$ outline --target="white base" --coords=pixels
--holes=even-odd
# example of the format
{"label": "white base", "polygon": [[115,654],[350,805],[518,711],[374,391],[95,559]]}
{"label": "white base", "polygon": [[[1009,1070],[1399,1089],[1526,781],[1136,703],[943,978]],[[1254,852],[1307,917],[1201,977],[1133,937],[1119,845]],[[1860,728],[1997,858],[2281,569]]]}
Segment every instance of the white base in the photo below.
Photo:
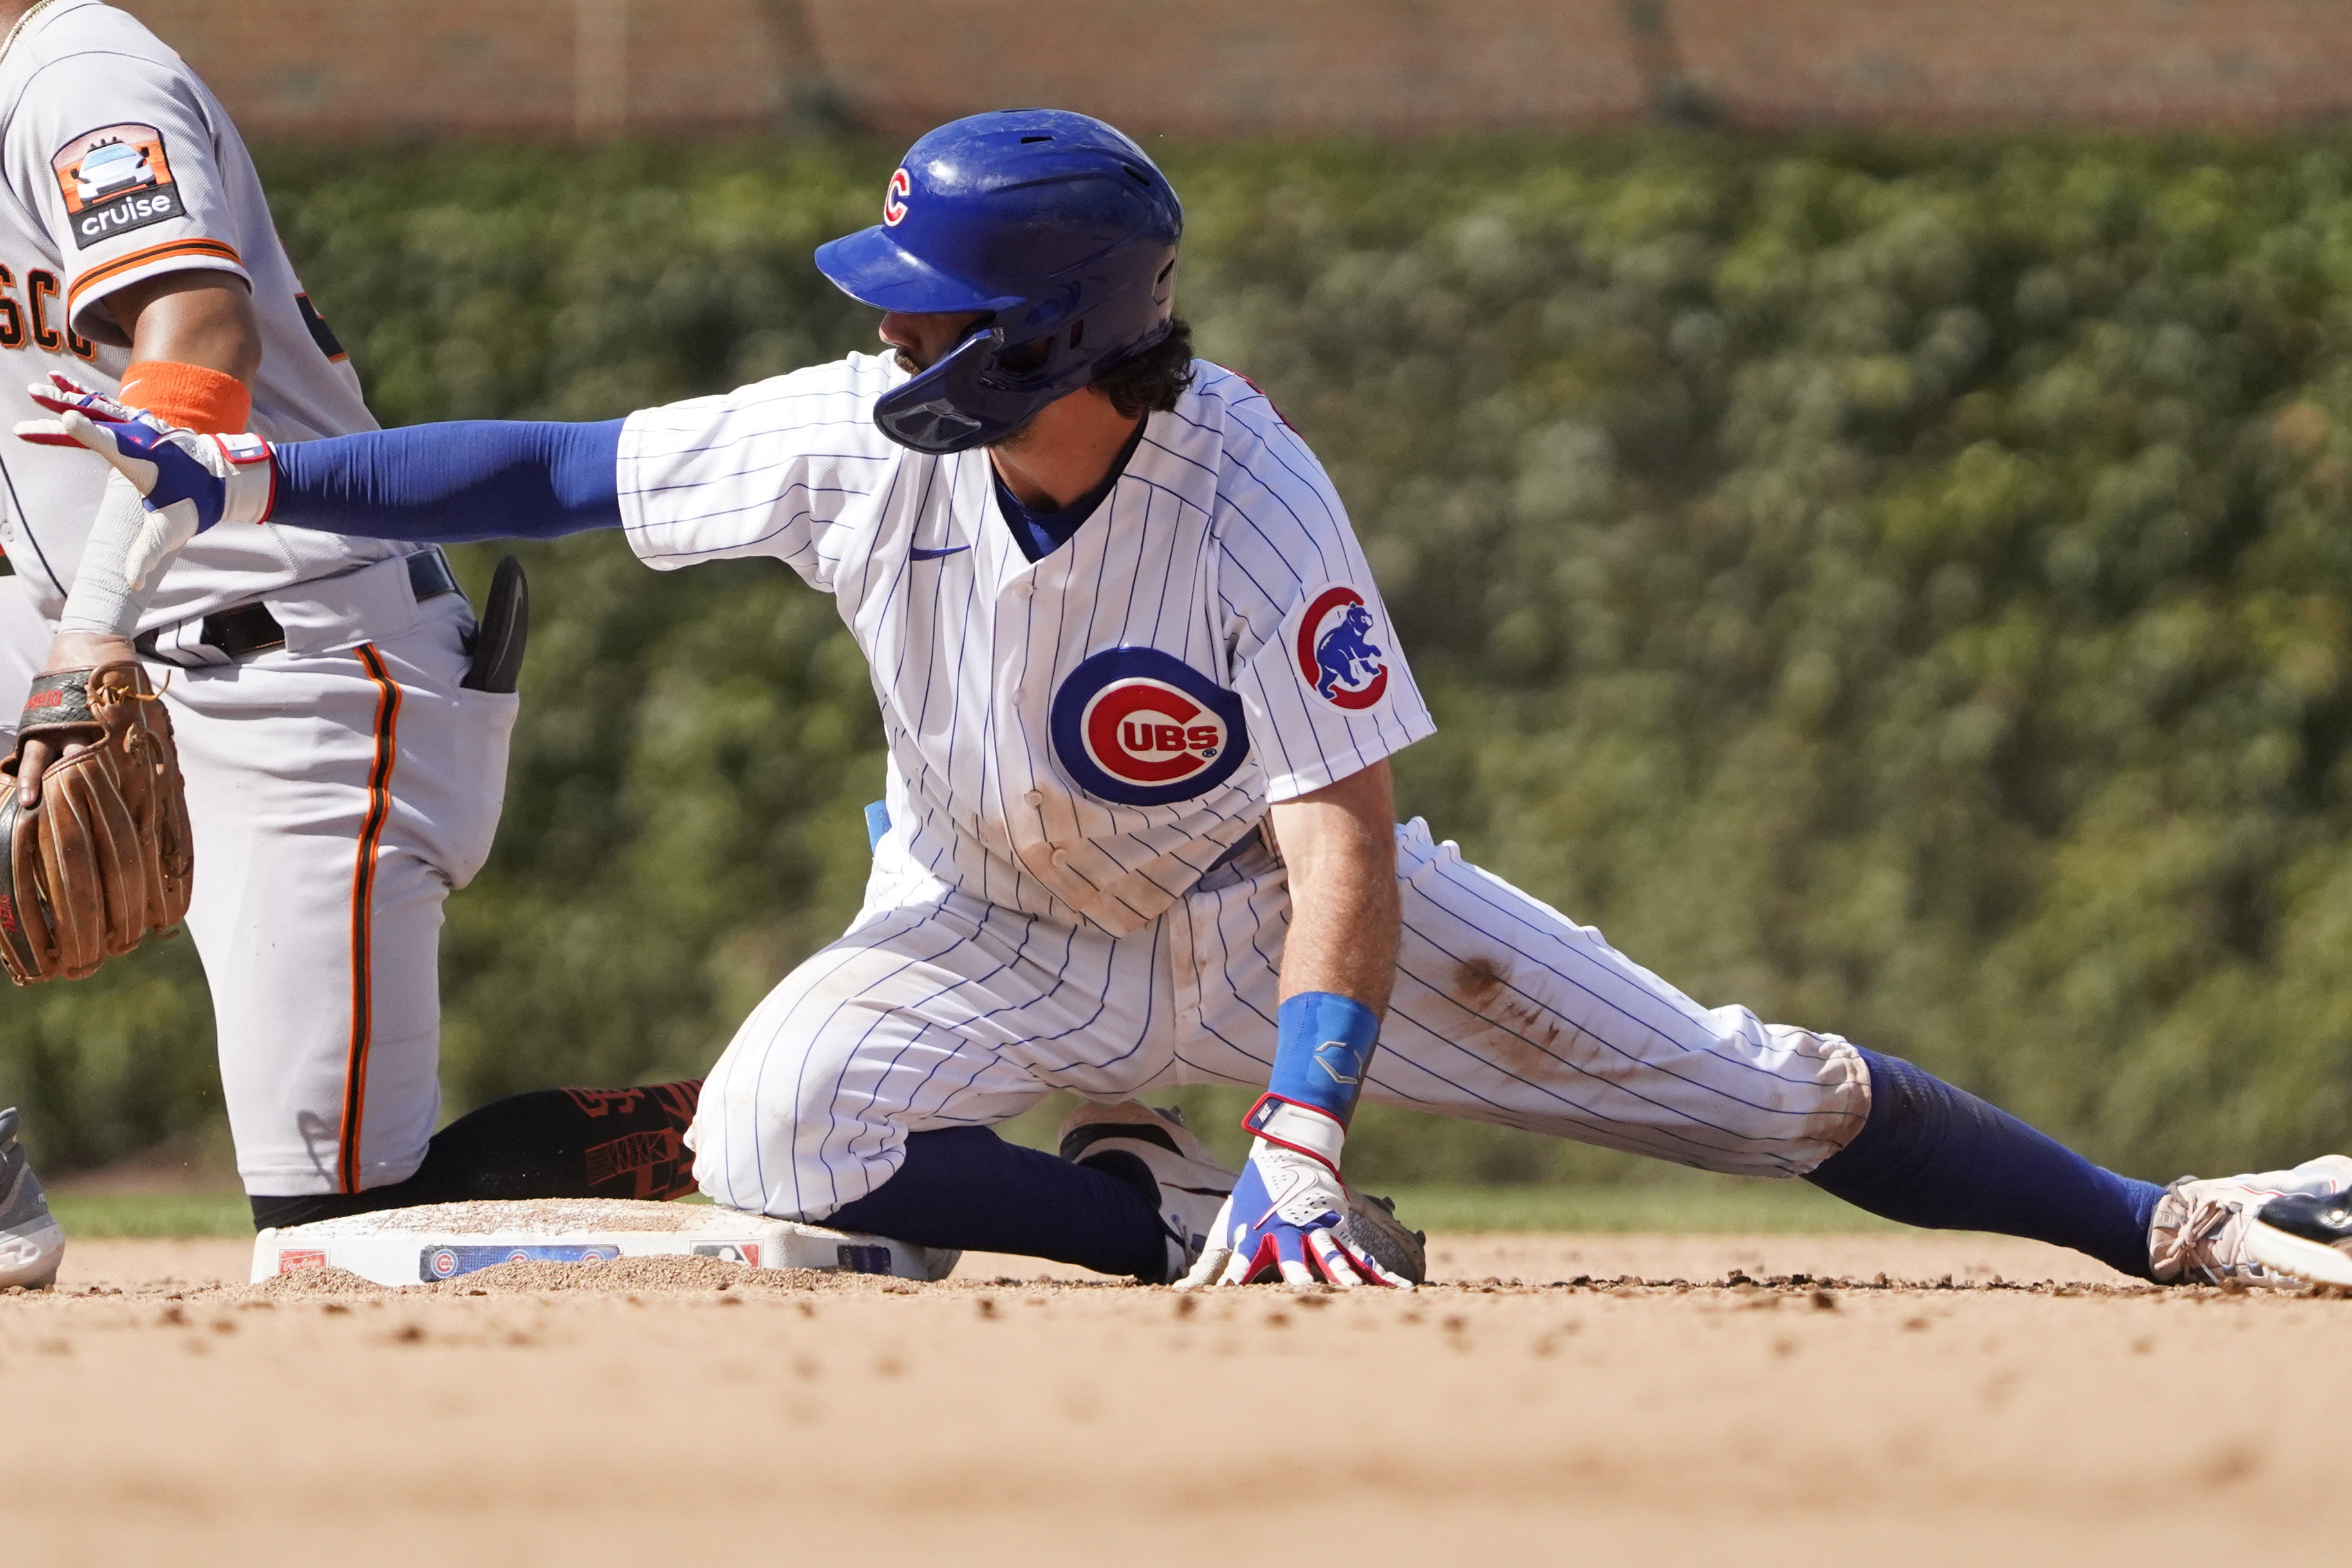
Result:
{"label": "white base", "polygon": [[639,1256],[709,1256],[757,1268],[857,1272],[916,1279],[942,1279],[954,1268],[961,1253],[710,1206],[609,1200],[532,1200],[514,1203],[476,1202],[394,1209],[289,1227],[263,1229],[256,1239],[251,1278],[256,1284],[278,1274],[316,1268],[335,1267],[386,1287],[434,1283],[510,1261],[602,1262]]}

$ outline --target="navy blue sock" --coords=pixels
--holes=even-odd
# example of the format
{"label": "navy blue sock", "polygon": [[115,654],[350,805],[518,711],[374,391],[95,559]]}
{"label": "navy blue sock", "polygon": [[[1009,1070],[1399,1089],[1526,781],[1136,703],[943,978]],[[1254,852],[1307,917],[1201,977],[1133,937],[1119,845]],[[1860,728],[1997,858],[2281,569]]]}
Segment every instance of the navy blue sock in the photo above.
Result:
{"label": "navy blue sock", "polygon": [[2073,1247],[2134,1277],[2149,1277],[2147,1226],[2163,1188],[2105,1171],[1998,1109],[1900,1059],[1864,1050],[1872,1079],[1872,1105],[1862,1132],[1805,1178],[1824,1190],[1872,1213],[1914,1226],[2009,1234]]}
{"label": "navy blue sock", "polygon": [[824,1225],[933,1247],[999,1252],[1042,1258],[1159,1283],[1168,1266],[1162,1229],[1152,1196],[1112,1175],[1003,1141],[986,1128],[957,1128],[909,1134],[901,1168],[877,1189],[834,1212]]}

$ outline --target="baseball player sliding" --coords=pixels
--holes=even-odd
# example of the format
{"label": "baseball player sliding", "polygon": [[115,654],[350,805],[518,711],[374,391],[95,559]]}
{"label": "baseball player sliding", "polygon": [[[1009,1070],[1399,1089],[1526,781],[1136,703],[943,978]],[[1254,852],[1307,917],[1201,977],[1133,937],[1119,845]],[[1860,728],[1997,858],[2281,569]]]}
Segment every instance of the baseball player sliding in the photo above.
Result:
{"label": "baseball player sliding", "polygon": [[[2345,1156],[2259,1175],[2153,1185],[2098,1168],[2000,1111],[1900,1060],[1734,1007],[1704,1008],[1579,925],[1391,816],[1389,757],[1433,728],[1337,495],[1307,447],[1248,381],[1193,357],[1172,304],[1181,209],[1160,170],[1124,135],[1078,114],[1020,110],[959,121],[919,140],[888,184],[880,225],[820,248],[816,263],[844,291],[878,310],[887,351],[600,424],[454,424],[283,444],[201,439],[89,397],[56,396],[33,438],[87,444],[140,489],[150,510],[127,546],[133,578],[176,548],[254,558],[291,526],[403,549],[439,541],[617,528],[656,570],[733,556],[774,556],[830,595],[869,659],[888,743],[887,815],[863,909],[848,932],[784,978],[744,1023],[709,1077],[692,1131],[698,1183],[719,1204],[947,1247],[1024,1252],[1151,1280],[1395,1282],[1413,1270],[1342,1184],[1344,1137],[1360,1095],[1743,1174],[1801,1176],[1871,1211],[1911,1223],[2032,1236],[2151,1279],[2352,1280]],[[1161,1085],[1204,1080],[1260,1088],[1245,1168],[1223,1172],[1183,1128],[1130,1098]],[[1058,1088],[1087,1098],[1056,1157],[1004,1143],[988,1130]]]}
{"label": "baseball player sliding", "polygon": [[[76,453],[19,446],[0,466],[0,543],[16,574],[0,633],[45,616],[34,720],[53,720],[82,671],[161,692],[184,775],[196,868],[185,916],[211,984],[223,1084],[240,1169],[259,1224],[285,1224],[392,1203],[469,1195],[669,1195],[693,1086],[602,1094],[551,1091],[488,1108],[433,1139],[439,1109],[437,942],[445,899],[483,863],[499,816],[520,644],[518,581],[481,629],[437,547],[289,528],[209,534],[134,593],[124,578],[120,532],[143,517],[133,496]],[[296,441],[376,429],[342,348],[305,293],[276,234],[253,163],[227,114],[176,54],[127,14],[94,0],[0,1],[0,155],[11,200],[0,205],[0,345],[37,378],[61,373],[182,429]],[[58,882],[27,888],[21,863],[40,848],[41,776],[65,746],[37,737],[16,758],[16,893],[0,924],[13,968],[47,977],[21,921],[62,917],[78,894]],[[24,1167],[11,1114],[0,1122],[0,1287],[52,1278],[64,1242]],[[587,1152],[626,1138],[642,1161],[584,1160]],[[0,663],[7,713],[24,699],[26,676]]]}

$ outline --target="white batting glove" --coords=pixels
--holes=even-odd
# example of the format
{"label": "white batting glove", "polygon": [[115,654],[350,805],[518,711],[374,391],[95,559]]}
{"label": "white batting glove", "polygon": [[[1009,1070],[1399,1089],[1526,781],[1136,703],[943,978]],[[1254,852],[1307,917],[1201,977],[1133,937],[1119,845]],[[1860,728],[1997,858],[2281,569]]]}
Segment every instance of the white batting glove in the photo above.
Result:
{"label": "white batting glove", "polygon": [[122,561],[123,578],[132,592],[143,592],[193,537],[223,521],[257,523],[268,518],[276,485],[271,445],[257,435],[205,436],[175,427],[54,374],[49,384],[29,388],[35,403],[56,413],[54,418],[19,422],[15,434],[30,444],[85,447],[103,458],[138,490],[147,510],[147,520],[133,536]]}
{"label": "white batting glove", "polygon": [[1312,1108],[1281,1101],[1265,1116],[1269,1096],[1252,1115],[1263,1131],[1221,1213],[1203,1255],[1176,1288],[1189,1289],[1213,1285],[1239,1285],[1276,1277],[1295,1287],[1321,1281],[1344,1289],[1366,1283],[1412,1289],[1412,1284],[1342,1237],[1339,1228],[1351,1201],[1337,1167],[1343,1131],[1336,1120]]}

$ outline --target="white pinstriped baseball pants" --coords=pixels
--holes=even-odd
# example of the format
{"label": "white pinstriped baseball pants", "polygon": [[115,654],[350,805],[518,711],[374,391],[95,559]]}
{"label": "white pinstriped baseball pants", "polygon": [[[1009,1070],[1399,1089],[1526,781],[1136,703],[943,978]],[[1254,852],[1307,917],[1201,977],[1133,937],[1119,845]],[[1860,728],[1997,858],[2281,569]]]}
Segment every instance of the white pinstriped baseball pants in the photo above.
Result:
{"label": "white pinstriped baseball pants", "polygon": [[[1286,873],[1268,852],[1255,847],[1150,925],[1121,938],[1008,910],[932,884],[885,839],[864,910],[848,933],[790,973],[747,1019],[706,1082],[694,1132],[698,1184],[719,1205],[814,1220],[878,1187],[898,1166],[908,1132],[1007,1121],[1055,1089],[1111,1101],[1171,1084],[1213,1082],[1263,1089],[1275,1050],[1278,963],[1290,912]],[[1397,830],[1404,929],[1395,992],[1364,1092],[1381,1102],[1471,1118],[1730,1173],[1792,1176],[1809,1172],[1861,1130],[1870,1100],[1866,1066],[1843,1038],[1761,1023],[1745,1007],[1703,1008],[1561,914],[1466,862],[1416,820]]]}

